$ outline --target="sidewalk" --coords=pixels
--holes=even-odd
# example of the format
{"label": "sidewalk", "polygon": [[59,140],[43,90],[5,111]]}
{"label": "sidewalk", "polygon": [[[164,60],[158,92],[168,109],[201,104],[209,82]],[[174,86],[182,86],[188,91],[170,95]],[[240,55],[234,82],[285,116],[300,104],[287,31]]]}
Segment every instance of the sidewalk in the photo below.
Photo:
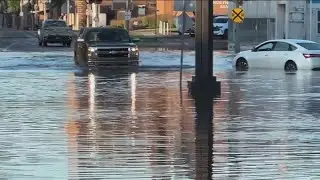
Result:
{"label": "sidewalk", "polygon": [[33,31],[23,30],[19,30],[11,28],[0,28],[0,38],[34,38],[35,36],[34,32]]}

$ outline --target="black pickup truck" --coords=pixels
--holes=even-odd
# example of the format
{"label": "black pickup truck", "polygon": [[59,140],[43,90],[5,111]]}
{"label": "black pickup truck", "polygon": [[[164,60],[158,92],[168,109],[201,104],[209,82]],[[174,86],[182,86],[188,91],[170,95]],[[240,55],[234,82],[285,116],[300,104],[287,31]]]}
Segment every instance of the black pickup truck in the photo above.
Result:
{"label": "black pickup truck", "polygon": [[135,66],[139,65],[139,49],[135,43],[140,40],[131,38],[126,30],[121,28],[97,27],[92,27],[90,28],[84,28],[80,34],[75,44],[74,51],[74,61],[76,65],[84,67],[97,67],[120,66]]}

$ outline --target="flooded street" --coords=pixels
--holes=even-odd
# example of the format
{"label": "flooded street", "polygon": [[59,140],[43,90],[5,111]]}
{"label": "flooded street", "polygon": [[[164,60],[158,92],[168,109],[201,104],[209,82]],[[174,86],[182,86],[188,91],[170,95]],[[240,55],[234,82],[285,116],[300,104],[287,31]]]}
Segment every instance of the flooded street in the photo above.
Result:
{"label": "flooded street", "polygon": [[[73,53],[66,51],[56,52],[0,52],[0,98],[1,121],[0,125],[0,179],[10,180],[99,179],[192,179],[203,180],[203,173],[212,174],[213,179],[241,179],[245,180],[268,179],[320,179],[320,129],[319,125],[320,93],[320,71],[303,71],[288,75],[282,71],[256,70],[240,73],[236,73],[231,66],[232,57],[224,52],[215,53],[215,74],[221,82],[222,90],[221,98],[216,99],[212,105],[203,101],[196,103],[188,94],[187,84],[194,72],[194,52],[185,52],[183,80],[182,91],[179,86],[179,70],[180,64],[179,51],[141,51],[141,68],[137,71],[108,71],[86,74],[73,66]],[[213,168],[208,171],[208,158],[212,158]],[[208,144],[212,147],[212,157],[207,156],[210,151]],[[214,134],[208,138],[208,133]]]}

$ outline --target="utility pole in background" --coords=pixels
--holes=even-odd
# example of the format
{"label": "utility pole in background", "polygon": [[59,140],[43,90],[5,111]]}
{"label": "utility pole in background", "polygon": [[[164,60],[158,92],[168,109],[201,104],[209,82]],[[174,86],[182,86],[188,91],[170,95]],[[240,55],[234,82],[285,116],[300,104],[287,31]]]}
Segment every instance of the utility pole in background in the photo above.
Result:
{"label": "utility pole in background", "polygon": [[92,18],[92,11],[91,4],[87,4],[87,8],[86,12],[87,18],[87,27],[90,27],[90,22]]}
{"label": "utility pole in background", "polygon": [[[235,53],[239,53],[240,51],[240,41],[239,37],[240,33],[239,35],[240,32],[239,23],[233,23],[233,30],[234,28],[233,32],[234,42],[235,40],[234,49]],[[236,9],[237,8],[238,8],[242,7],[243,1],[244,0],[235,0]]]}
{"label": "utility pole in background", "polygon": [[20,15],[19,13],[20,19],[20,29],[23,30],[24,26],[24,17],[23,8],[23,4],[24,0],[20,0]]}
{"label": "utility pole in background", "polygon": [[67,12],[66,19],[67,25],[69,25],[69,21],[70,7],[70,0],[67,0]]}
{"label": "utility pole in background", "polygon": [[130,19],[126,18],[129,16],[129,13],[131,17],[131,14],[129,8],[129,0],[127,0],[126,3],[125,18],[125,28],[128,32],[130,29]]}
{"label": "utility pole in background", "polygon": [[43,8],[44,16],[44,20],[48,19],[47,18],[47,1],[45,0],[41,1],[43,2]]}

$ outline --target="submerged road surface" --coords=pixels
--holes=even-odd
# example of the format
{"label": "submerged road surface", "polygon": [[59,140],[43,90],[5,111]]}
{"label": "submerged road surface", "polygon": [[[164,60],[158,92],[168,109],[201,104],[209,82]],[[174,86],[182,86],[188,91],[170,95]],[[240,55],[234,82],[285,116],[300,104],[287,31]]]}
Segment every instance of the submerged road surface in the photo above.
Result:
{"label": "submerged road surface", "polygon": [[[216,100],[211,108],[213,112],[212,119],[202,110],[195,106],[195,102],[187,93],[186,80],[190,80],[194,69],[184,69],[182,88],[179,87],[179,52],[171,51],[142,51],[142,67],[137,71],[109,71],[90,73],[83,72],[73,67],[72,52],[64,49],[52,51],[30,51],[37,46],[27,45],[31,38],[25,38],[11,47],[20,52],[0,52],[0,100],[1,119],[0,124],[0,178],[12,180],[78,179],[197,179],[208,171],[208,158],[213,159],[211,176],[215,179],[315,179],[319,177],[320,155],[319,148],[320,144],[319,123],[320,95],[319,91],[320,73],[310,71],[287,74],[281,71],[266,71],[262,70],[239,73],[234,72],[231,67],[230,58],[221,52],[215,54],[215,74],[222,83],[222,96]],[[185,54],[185,67],[193,67],[193,51]],[[208,142],[207,132],[213,130],[212,143]],[[206,153],[213,147],[212,157],[208,157]],[[31,48],[27,53],[22,47]]]}

